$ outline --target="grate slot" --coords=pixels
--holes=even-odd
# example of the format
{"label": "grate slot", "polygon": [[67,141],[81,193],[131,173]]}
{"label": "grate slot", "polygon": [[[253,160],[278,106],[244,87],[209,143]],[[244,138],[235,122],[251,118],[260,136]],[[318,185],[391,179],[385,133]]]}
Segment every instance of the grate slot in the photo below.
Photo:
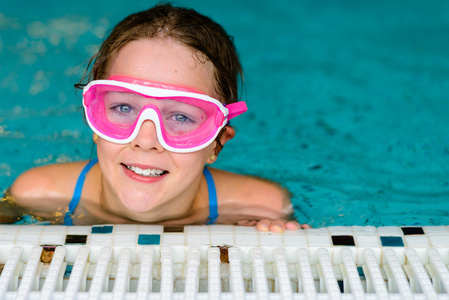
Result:
{"label": "grate slot", "polygon": [[436,249],[431,248],[427,250],[427,253],[430,259],[432,265],[435,269],[439,277],[439,279],[443,285],[445,289],[446,293],[449,293],[449,272],[441,257]]}
{"label": "grate slot", "polygon": [[254,288],[257,294],[257,298],[261,300],[268,299],[269,293],[266,274],[265,267],[265,262],[261,248],[257,247],[251,250],[253,260],[252,277]]}
{"label": "grate slot", "polygon": [[7,291],[9,286],[11,285],[14,274],[16,271],[17,266],[19,262],[22,251],[22,247],[14,247],[12,250],[6,263],[4,266],[0,279],[0,299],[3,299]]}
{"label": "grate slot", "polygon": [[341,251],[342,261],[343,259],[344,270],[346,273],[349,284],[350,289],[345,288],[345,291],[352,293],[356,299],[365,299],[364,291],[357,268],[354,262],[352,255],[351,250],[347,248],[343,248]]}
{"label": "grate slot", "polygon": [[90,247],[84,246],[79,249],[78,254],[76,258],[69,278],[65,292],[64,298],[68,300],[75,299],[78,291],[80,291],[81,286],[81,291],[85,291],[86,287],[86,273],[89,266],[87,263],[88,255],[89,255]]}
{"label": "grate slot", "polygon": [[337,282],[337,280],[333,270],[330,258],[327,249],[321,248],[317,250],[318,259],[320,263],[322,274],[320,274],[324,280],[324,284],[321,284],[320,292],[326,292],[334,299],[340,299],[340,288]]}
{"label": "grate slot", "polygon": [[34,246],[32,250],[26,266],[25,271],[22,277],[17,293],[16,299],[20,300],[27,299],[30,292],[34,286],[38,286],[39,282],[38,276],[36,274],[40,261],[42,251],[42,247],[38,246]]}
{"label": "grate slot", "polygon": [[288,272],[286,257],[284,248],[278,247],[274,249],[274,253],[276,269],[277,276],[276,281],[276,290],[280,290],[281,295],[283,299],[292,299],[292,289]]}
{"label": "grate slot", "polygon": [[57,246],[55,250],[51,260],[51,264],[45,279],[45,281],[41,290],[41,299],[51,299],[53,294],[58,284],[58,290],[62,290],[63,275],[61,274],[62,266],[65,265],[64,259],[66,254],[66,248],[61,246]]}
{"label": "grate slot", "polygon": [[130,278],[129,273],[131,258],[131,249],[127,248],[122,248],[119,258],[117,271],[114,284],[113,291],[112,290],[113,295],[113,299],[123,299],[125,294],[129,289]]}
{"label": "grate slot", "polygon": [[405,252],[408,258],[408,262],[411,266],[413,271],[413,275],[417,280],[426,298],[430,300],[437,299],[437,295],[435,291],[424,267],[421,263],[415,250],[413,249],[407,249]]}
{"label": "grate slot", "polygon": [[308,299],[314,299],[316,296],[316,290],[313,273],[309,259],[308,253],[307,249],[301,248],[297,249],[297,253],[300,277],[299,292],[303,292]]}
{"label": "grate slot", "polygon": [[200,249],[197,247],[192,247],[189,252],[189,255],[187,265],[186,278],[185,283],[185,287],[184,291],[186,299],[195,299],[199,289],[199,278],[200,256]]}
{"label": "grate slot", "polygon": [[112,250],[111,247],[103,247],[100,253],[100,257],[99,257],[91,283],[89,290],[89,299],[99,299],[100,295],[102,291],[108,291],[108,280],[106,280],[108,271],[110,270],[109,266],[109,262],[111,255]]}
{"label": "grate slot", "polygon": [[153,261],[153,248],[149,246],[144,246],[142,250],[142,255],[141,260],[139,277],[137,289],[137,298],[142,299],[146,297],[146,295],[152,291],[152,283]]}
{"label": "grate slot", "polygon": [[228,249],[229,260],[230,272],[230,282],[231,290],[235,299],[244,299],[245,295],[244,280],[243,281],[241,257],[239,248],[233,247]]}
{"label": "grate slot", "polygon": [[208,249],[208,293],[210,299],[219,299],[221,292],[221,287],[220,264],[220,251],[217,247],[213,247]]}
{"label": "grate slot", "polygon": [[174,287],[174,278],[173,269],[172,252],[170,246],[165,246],[161,248],[161,272],[160,289],[161,299],[171,299],[173,293]]}
{"label": "grate slot", "polygon": [[389,293],[387,288],[380,268],[376,261],[375,255],[372,249],[364,249],[363,253],[368,271],[369,272],[365,272],[367,287],[367,291],[369,294],[373,290],[375,291],[379,299],[388,299],[389,297],[388,295]]}
{"label": "grate slot", "polygon": [[413,297],[411,289],[408,282],[405,274],[395,254],[394,250],[390,249],[385,249],[383,253],[385,257],[392,276],[394,281],[397,288],[402,298],[407,299],[412,299]]}

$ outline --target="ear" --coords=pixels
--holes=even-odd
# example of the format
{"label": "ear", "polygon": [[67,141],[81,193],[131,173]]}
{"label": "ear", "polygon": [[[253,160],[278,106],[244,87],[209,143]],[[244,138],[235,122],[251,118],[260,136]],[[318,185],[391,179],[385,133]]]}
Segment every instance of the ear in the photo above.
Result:
{"label": "ear", "polygon": [[230,127],[231,126],[228,126],[224,127],[222,132],[218,135],[217,140],[213,141],[213,146],[211,150],[210,155],[207,161],[208,164],[212,164],[216,159],[223,146],[230,140],[234,137],[236,133],[234,128]]}

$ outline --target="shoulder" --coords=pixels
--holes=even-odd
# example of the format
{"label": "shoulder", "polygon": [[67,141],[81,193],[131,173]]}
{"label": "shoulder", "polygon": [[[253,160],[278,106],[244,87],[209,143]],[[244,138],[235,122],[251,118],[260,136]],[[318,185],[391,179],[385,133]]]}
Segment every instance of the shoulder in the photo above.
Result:
{"label": "shoulder", "polygon": [[215,169],[210,169],[216,183],[216,187],[219,200],[223,205],[223,209],[229,208],[231,212],[235,214],[235,209],[238,208],[242,214],[246,214],[249,217],[253,216],[256,219],[286,219],[292,213],[292,209],[289,191],[284,188],[278,183],[265,179],[252,176],[246,176]]}
{"label": "shoulder", "polygon": [[37,167],[28,170],[21,174],[14,182],[10,188],[11,195],[16,199],[17,204],[27,206],[27,204],[35,203],[35,199],[70,199],[72,194],[78,177],[81,171],[86,164],[86,161],[72,163],[56,164]]}

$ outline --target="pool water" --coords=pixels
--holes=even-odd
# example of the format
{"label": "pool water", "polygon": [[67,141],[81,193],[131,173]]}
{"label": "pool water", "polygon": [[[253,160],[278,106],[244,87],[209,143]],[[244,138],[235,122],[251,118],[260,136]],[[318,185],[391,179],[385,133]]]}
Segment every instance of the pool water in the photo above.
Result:
{"label": "pool water", "polygon": [[[234,0],[217,2],[197,0],[188,2],[189,6],[219,22],[234,37],[245,72],[245,83],[241,94],[251,110],[234,121],[239,133],[224,149],[214,166],[239,173],[261,176],[280,182],[291,191],[297,219],[317,227],[332,225],[437,225],[449,223],[449,1],[435,0],[430,4],[420,0],[381,1],[240,1]],[[51,0],[44,5],[37,1],[0,2],[0,192],[6,189],[20,173],[31,167],[45,164],[89,159],[94,154],[91,131],[83,121],[80,95],[73,88],[83,73],[83,67],[102,40],[106,32],[126,15],[147,8],[157,2],[151,1],[93,1],[64,2]],[[186,5],[181,1],[173,1],[178,5]]]}

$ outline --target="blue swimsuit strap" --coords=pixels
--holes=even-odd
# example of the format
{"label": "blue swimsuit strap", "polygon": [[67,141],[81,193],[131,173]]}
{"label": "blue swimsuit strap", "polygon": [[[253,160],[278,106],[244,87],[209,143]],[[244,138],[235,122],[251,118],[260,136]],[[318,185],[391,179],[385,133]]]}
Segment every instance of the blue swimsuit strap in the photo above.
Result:
{"label": "blue swimsuit strap", "polygon": [[214,181],[212,175],[206,166],[203,170],[203,173],[206,179],[208,188],[209,200],[209,220],[207,224],[208,225],[214,224],[215,223],[218,216],[218,208],[216,190]]}
{"label": "blue swimsuit strap", "polygon": [[64,225],[73,225],[72,216],[72,215],[78,204],[80,200],[83,187],[86,175],[94,165],[99,161],[96,157],[95,159],[91,160],[83,169],[80,174],[78,178],[72,198],[67,211],[64,217]]}

